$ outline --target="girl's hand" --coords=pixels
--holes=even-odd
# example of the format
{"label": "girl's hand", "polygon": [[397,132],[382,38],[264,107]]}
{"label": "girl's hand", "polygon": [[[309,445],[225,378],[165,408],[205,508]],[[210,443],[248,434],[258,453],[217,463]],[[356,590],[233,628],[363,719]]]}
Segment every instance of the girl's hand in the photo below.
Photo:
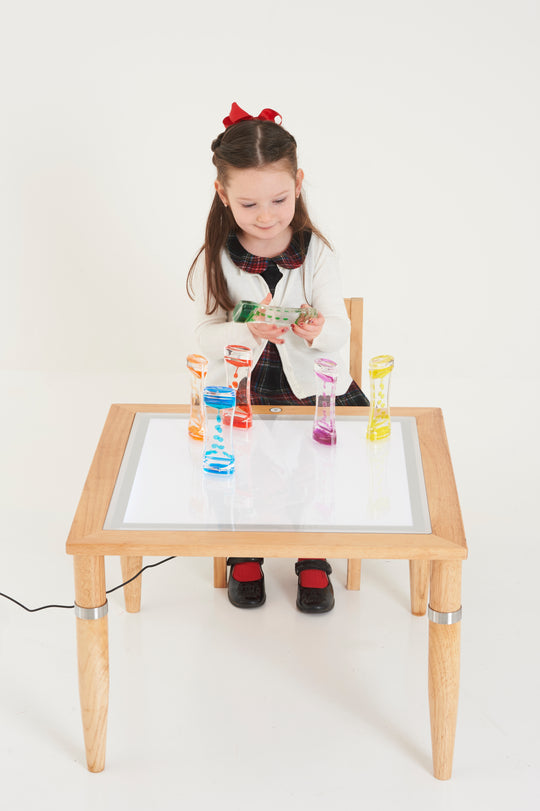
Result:
{"label": "girl's hand", "polygon": [[[254,337],[258,340],[266,340],[276,344],[283,344],[284,342],[283,334],[287,332],[290,327],[279,327],[274,324],[268,323],[263,320],[259,321],[254,321],[247,324],[248,328]],[[267,305],[271,303],[272,299],[272,296],[269,292],[260,303],[262,305]]]}
{"label": "girl's hand", "polygon": [[[319,313],[318,317],[310,321],[299,324],[293,324],[291,328],[294,333],[299,337],[305,339],[310,346],[313,340],[321,333],[325,320],[324,316]],[[308,307],[306,304],[302,304],[302,308]]]}

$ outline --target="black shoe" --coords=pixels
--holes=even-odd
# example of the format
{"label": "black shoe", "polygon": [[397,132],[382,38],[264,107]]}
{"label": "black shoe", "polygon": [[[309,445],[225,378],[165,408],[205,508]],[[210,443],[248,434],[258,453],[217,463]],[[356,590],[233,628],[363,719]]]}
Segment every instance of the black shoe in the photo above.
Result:
{"label": "black shoe", "polygon": [[266,599],[265,588],[264,575],[260,567],[261,577],[257,580],[244,582],[234,579],[234,567],[238,564],[253,562],[260,564],[264,563],[264,558],[229,558],[226,564],[231,566],[231,569],[228,581],[228,596],[231,603],[235,606],[241,608],[254,608],[263,605]]}
{"label": "black shoe", "polygon": [[323,571],[328,575],[332,574],[332,569],[329,563],[325,560],[313,559],[300,561],[295,564],[295,571],[298,577],[298,587],[296,604],[298,609],[305,613],[324,613],[333,609],[335,602],[333,588],[329,578],[326,586],[321,588],[304,587],[300,585],[300,575],[303,571],[316,569]]}

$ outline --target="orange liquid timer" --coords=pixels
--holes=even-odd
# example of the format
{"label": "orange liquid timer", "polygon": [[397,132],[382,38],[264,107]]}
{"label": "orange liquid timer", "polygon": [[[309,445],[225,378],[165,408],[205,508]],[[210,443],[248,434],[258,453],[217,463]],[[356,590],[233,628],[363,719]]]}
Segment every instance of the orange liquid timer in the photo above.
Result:
{"label": "orange liquid timer", "polygon": [[208,361],[206,357],[198,354],[191,354],[187,356],[187,367],[190,373],[191,385],[191,393],[190,414],[188,426],[188,433],[194,439],[202,441],[204,439],[205,425],[205,411],[203,397],[203,391],[207,373]]}

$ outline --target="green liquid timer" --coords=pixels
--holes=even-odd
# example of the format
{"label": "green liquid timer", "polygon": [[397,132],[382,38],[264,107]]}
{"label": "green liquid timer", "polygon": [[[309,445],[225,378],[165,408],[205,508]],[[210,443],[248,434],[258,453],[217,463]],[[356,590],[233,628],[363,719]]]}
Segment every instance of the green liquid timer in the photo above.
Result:
{"label": "green liquid timer", "polygon": [[294,323],[299,324],[305,323],[317,317],[319,312],[313,307],[298,308],[259,304],[255,302],[242,300],[234,308],[232,315],[232,321],[243,323],[252,322],[258,320],[263,320],[268,323],[282,325],[286,325]]}

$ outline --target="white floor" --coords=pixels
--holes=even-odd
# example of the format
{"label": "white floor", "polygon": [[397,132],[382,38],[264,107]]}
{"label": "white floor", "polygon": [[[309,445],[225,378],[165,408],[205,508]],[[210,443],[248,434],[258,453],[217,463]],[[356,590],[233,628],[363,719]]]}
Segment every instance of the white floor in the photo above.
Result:
{"label": "white floor", "polygon": [[[177,559],[144,573],[142,613],[126,615],[120,590],[110,596],[111,693],[106,771],[96,776],[86,771],[79,711],[73,611],[58,608],[31,614],[0,598],[0,762],[3,807],[18,809],[148,809],[205,808],[213,801],[223,809],[334,808],[348,804],[368,809],[536,809],[540,807],[538,574],[540,533],[533,509],[538,491],[538,430],[536,413],[512,413],[513,391],[524,384],[533,404],[539,392],[525,381],[497,381],[497,391],[507,406],[493,404],[492,385],[468,381],[402,383],[394,387],[393,405],[431,405],[443,407],[471,557],[464,563],[461,691],[453,779],[442,783],[432,778],[427,695],[427,619],[409,615],[407,562],[365,561],[360,592],[345,591],[345,561],[333,561],[336,610],[322,617],[303,616],[294,607],[296,584],[292,561],[268,560],[265,566],[268,599],[263,609],[244,613],[229,606],[225,590],[213,590],[210,560]],[[0,377],[2,563],[0,590],[31,606],[73,602],[71,561],[64,551],[64,544],[98,437],[111,402],[180,402],[183,396],[173,376],[59,375],[12,371]],[[120,582],[119,563],[107,561],[108,588]],[[523,430],[511,430],[515,418],[523,421]]]}

